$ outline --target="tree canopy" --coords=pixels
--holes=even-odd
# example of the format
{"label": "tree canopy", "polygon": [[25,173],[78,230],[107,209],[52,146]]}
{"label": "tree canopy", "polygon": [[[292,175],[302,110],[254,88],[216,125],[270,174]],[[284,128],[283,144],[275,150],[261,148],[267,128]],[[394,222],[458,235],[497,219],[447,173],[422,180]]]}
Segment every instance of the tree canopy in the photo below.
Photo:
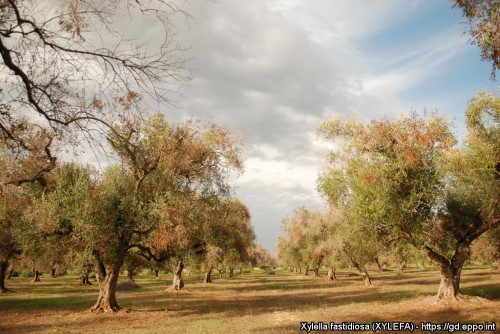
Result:
{"label": "tree canopy", "polygon": [[473,43],[480,47],[482,59],[492,63],[492,69],[491,76],[495,79],[496,72],[500,67],[500,5],[498,1],[494,0],[454,0],[454,6],[462,9],[463,15],[468,21],[468,31],[473,39]]}

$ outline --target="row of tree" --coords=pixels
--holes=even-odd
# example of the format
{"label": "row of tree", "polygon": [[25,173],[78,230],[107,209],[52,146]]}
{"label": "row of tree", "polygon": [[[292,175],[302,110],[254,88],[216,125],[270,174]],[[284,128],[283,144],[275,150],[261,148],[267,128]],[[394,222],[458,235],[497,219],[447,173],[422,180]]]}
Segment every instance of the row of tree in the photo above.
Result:
{"label": "row of tree", "polygon": [[[94,263],[100,285],[100,295],[92,310],[115,310],[119,308],[115,295],[118,276],[124,264],[133,262],[132,257],[140,256],[158,264],[177,258],[172,289],[183,289],[182,270],[186,258],[193,258],[206,268],[208,283],[211,269],[225,262],[231,273],[236,266],[249,264],[253,251],[254,234],[248,209],[241,201],[231,197],[227,177],[229,172],[241,170],[240,143],[231,133],[214,125],[203,125],[199,122],[191,121],[171,125],[162,115],[155,115],[144,125],[130,120],[114,127],[107,138],[119,161],[98,172],[89,166],[74,163],[60,164],[33,183],[18,185],[5,185],[0,193],[1,255],[0,284],[5,291],[4,282],[8,261],[19,254],[35,260],[43,254],[57,256],[69,253],[85,275]],[[33,156],[19,156],[6,145],[2,145],[2,181],[8,179],[21,166],[29,163]]]}
{"label": "row of tree", "polygon": [[[151,116],[147,105],[168,106],[179,85],[186,81],[183,52],[173,38],[175,16],[190,17],[182,1],[149,0],[145,1],[111,0],[6,0],[0,2],[0,69],[4,79],[0,85],[0,288],[5,292],[6,271],[11,261],[19,259],[22,264],[31,263],[36,280],[41,266],[53,268],[59,265],[81,270],[83,283],[88,283],[88,273],[96,268],[101,292],[93,310],[118,310],[115,294],[118,275],[124,264],[132,273],[142,260],[155,261],[157,269],[169,261],[176,261],[173,289],[181,289],[183,285],[181,274],[185,262],[188,258],[206,268],[209,282],[210,268],[224,263],[231,271],[238,264],[245,263],[262,252],[253,244],[254,235],[248,210],[238,199],[232,198],[227,176],[242,169],[240,141],[230,133],[214,125],[191,121],[173,125],[160,115]],[[113,157],[117,161],[99,172],[84,164],[58,162],[58,157],[82,150],[82,142]],[[134,35],[128,27],[132,18],[153,28],[155,35]]]}
{"label": "row of tree", "polygon": [[323,264],[332,266],[336,263],[349,263],[358,269],[368,286],[371,280],[365,268],[368,263],[380,263],[379,258],[390,255],[403,268],[410,259],[417,260],[423,255],[440,268],[442,278],[437,299],[461,299],[459,288],[462,267],[469,256],[472,242],[488,232],[480,241],[488,245],[496,262],[500,261],[500,141],[500,99],[499,95],[480,92],[469,104],[466,115],[468,133],[462,144],[458,146],[448,120],[434,113],[417,114],[413,112],[393,120],[372,121],[368,124],[335,118],[322,124],[318,130],[321,135],[339,144],[340,149],[331,152],[327,170],[318,178],[318,188],[329,204],[328,213],[312,212],[302,207],[296,210],[293,217],[284,220],[284,235],[278,241],[279,259],[290,267],[311,267],[317,271]]}

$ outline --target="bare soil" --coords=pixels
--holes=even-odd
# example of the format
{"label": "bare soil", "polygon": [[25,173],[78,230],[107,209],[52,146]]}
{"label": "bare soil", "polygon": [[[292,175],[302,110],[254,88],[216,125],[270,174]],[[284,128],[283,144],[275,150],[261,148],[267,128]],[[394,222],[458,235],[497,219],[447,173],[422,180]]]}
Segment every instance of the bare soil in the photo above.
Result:
{"label": "bare soil", "polygon": [[268,275],[264,272],[239,275],[231,279],[213,277],[213,284],[203,284],[203,274],[185,277],[187,290],[173,293],[165,292],[165,288],[171,285],[171,277],[155,280],[154,276],[140,275],[135,279],[140,288],[117,292],[117,298],[122,310],[116,313],[92,314],[87,311],[96,300],[98,292],[97,284],[87,287],[78,286],[78,277],[42,278],[42,282],[32,284],[29,279],[15,278],[6,284],[17,293],[0,295],[0,333],[166,333],[298,333],[301,321],[331,323],[354,322],[371,324],[375,321],[386,321],[395,322],[410,321],[419,326],[422,322],[442,323],[446,322],[482,324],[486,322],[500,324],[500,274],[488,268],[466,268],[462,273],[461,293],[481,298],[467,298],[471,302],[455,303],[445,305],[428,303],[439,287],[439,271],[410,271],[403,275],[397,275],[395,271],[370,271],[373,283],[371,287],[363,287],[362,278],[346,270],[337,270],[337,281],[327,281],[326,272],[321,272],[321,277],[304,276],[278,270],[275,275]]}

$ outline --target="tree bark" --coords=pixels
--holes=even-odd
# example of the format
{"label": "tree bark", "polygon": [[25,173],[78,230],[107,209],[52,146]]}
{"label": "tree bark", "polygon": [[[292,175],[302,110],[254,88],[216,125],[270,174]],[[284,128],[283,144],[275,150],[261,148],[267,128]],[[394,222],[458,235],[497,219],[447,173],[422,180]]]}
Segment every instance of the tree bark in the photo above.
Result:
{"label": "tree bark", "polygon": [[210,269],[205,273],[204,282],[205,283],[212,283],[211,277],[212,267],[210,267]]}
{"label": "tree bark", "polygon": [[363,279],[364,285],[366,286],[370,286],[371,284],[371,279],[364,265],[361,264],[355,260],[354,259],[347,248],[342,249],[346,255],[350,261],[349,260],[350,265],[352,265],[356,268],[357,268]]}
{"label": "tree bark", "polygon": [[364,265],[362,265],[359,263],[355,261],[354,260],[352,264],[357,268],[363,279],[363,282],[365,286],[370,286],[371,284],[371,279]]}
{"label": "tree bark", "polygon": [[154,276],[157,281],[159,278],[159,269],[154,269]]}
{"label": "tree bark", "polygon": [[319,267],[317,267],[312,270],[314,272],[314,276],[316,277],[320,277],[319,272]]}
{"label": "tree bark", "polygon": [[9,280],[13,279],[12,278],[13,273],[14,271],[14,267],[10,267],[12,268],[10,269],[8,275],[6,279]]}
{"label": "tree bark", "polygon": [[380,262],[379,258],[377,256],[375,259],[375,263],[376,263],[378,268],[380,272],[383,272],[384,271],[384,267],[383,266]]}
{"label": "tree bark", "polygon": [[99,295],[96,303],[89,309],[93,312],[117,312],[120,308],[116,300],[116,288],[122,261],[118,261],[111,266],[107,272],[102,272],[101,269],[98,277],[100,288]]}
{"label": "tree bark", "polygon": [[404,274],[404,270],[406,269],[406,262],[407,261],[401,260],[399,261],[398,262],[398,271],[400,275]]}
{"label": "tree bark", "polygon": [[306,276],[310,275],[309,274],[309,266],[306,266],[304,274]]}
{"label": "tree bark", "polygon": [[89,280],[89,276],[88,272],[84,272],[86,273],[82,273],[82,275],[80,277],[80,286],[85,286],[92,285],[92,284]]}
{"label": "tree bark", "polygon": [[462,242],[457,244],[455,249],[455,253],[452,258],[451,261],[436,252],[428,246],[425,247],[426,249],[428,259],[433,263],[440,267],[441,276],[440,285],[437,296],[436,302],[440,301],[449,300],[455,301],[456,300],[460,300],[462,296],[460,293],[460,281],[462,268],[465,261],[468,257],[470,253],[470,243]]}
{"label": "tree bark", "polygon": [[33,277],[32,282],[38,282],[42,281],[40,279],[40,274],[37,268],[36,270],[35,268],[34,273],[34,279]]}
{"label": "tree bark", "polygon": [[333,267],[329,269],[328,274],[327,276],[328,280],[332,281],[337,280],[336,275],[336,269],[337,268]]}
{"label": "tree bark", "polygon": [[180,291],[184,287],[184,283],[182,279],[182,271],[184,267],[184,264],[182,259],[180,259],[175,269],[174,270],[174,276],[172,285],[171,289],[173,290]]}
{"label": "tree bark", "polygon": [[6,293],[12,291],[5,287],[6,272],[9,265],[8,261],[1,261],[0,264],[0,288],[2,293]]}
{"label": "tree bark", "polygon": [[243,271],[243,267],[240,267],[239,271],[239,275],[242,275]]}
{"label": "tree bark", "polygon": [[135,272],[134,270],[129,268],[127,271],[127,276],[128,280],[133,281],[134,281],[133,276],[134,278]]}
{"label": "tree bark", "polygon": [[234,276],[234,268],[229,268],[229,278],[233,278]]}
{"label": "tree bark", "polygon": [[56,269],[55,268],[51,268],[51,278],[56,278]]}

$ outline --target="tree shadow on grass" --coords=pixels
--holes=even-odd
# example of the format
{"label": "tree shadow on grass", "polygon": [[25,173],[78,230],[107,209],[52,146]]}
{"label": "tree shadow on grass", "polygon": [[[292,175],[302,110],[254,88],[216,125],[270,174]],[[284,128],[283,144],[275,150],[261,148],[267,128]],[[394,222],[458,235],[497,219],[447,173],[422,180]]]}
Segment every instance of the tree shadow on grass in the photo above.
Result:
{"label": "tree shadow on grass", "polygon": [[[374,275],[374,287],[364,288],[358,275],[351,275],[347,272],[340,272],[338,282],[327,282],[325,277],[308,277],[291,275],[281,276],[243,276],[233,280],[218,280],[212,284],[195,283],[187,285],[188,291],[176,293],[166,293],[156,284],[148,285],[148,291],[117,293],[118,302],[122,308],[131,310],[129,315],[125,310],[110,316],[106,315],[82,314],[93,305],[97,297],[97,291],[86,294],[64,294],[52,297],[50,293],[46,298],[32,298],[29,292],[24,296],[0,299],[0,317],[7,315],[10,327],[0,328],[0,333],[29,333],[36,332],[41,328],[67,333],[83,333],[74,329],[82,326],[90,330],[93,323],[98,322],[115,329],[125,325],[121,321],[127,321],[132,325],[147,329],[154,317],[171,318],[173,322],[193,321],[205,317],[230,318],[233,323],[241,316],[262,316],[267,319],[266,315],[271,313],[315,314],[317,310],[324,315],[315,321],[335,321],[339,319],[329,319],[336,310],[359,310],[358,321],[373,320],[403,321],[404,319],[424,321],[445,321],[449,319],[463,320],[457,318],[468,313],[459,309],[449,311],[431,307],[427,310],[411,310],[412,304],[419,304],[419,298],[429,295],[429,288],[417,289],[417,285],[434,284],[437,292],[439,277],[437,272],[416,273],[406,276],[391,276],[394,274],[378,273]],[[464,294],[485,296],[496,300],[500,300],[500,292],[497,284],[482,281],[462,289]],[[275,328],[269,324],[262,324],[259,330],[277,333],[298,332],[299,322],[294,320],[284,323],[277,323]],[[67,316],[57,316],[55,321],[48,324],[43,315],[53,316],[62,312]],[[479,273],[469,272],[464,275],[465,280],[473,280]],[[377,311],[363,312],[364,308],[373,309]],[[67,290],[73,292],[75,288],[66,286]],[[22,319],[26,319],[28,323],[21,323]],[[378,308],[391,311],[386,313]],[[32,289],[39,289],[34,286],[28,286]],[[345,321],[354,321],[352,317]],[[20,314],[21,318],[14,315]],[[300,319],[306,321],[311,319]]]}
{"label": "tree shadow on grass", "polygon": [[492,284],[487,284],[475,285],[471,287],[462,288],[460,289],[463,294],[477,296],[491,300],[500,300],[500,286],[499,284],[491,283]]}
{"label": "tree shadow on grass", "polygon": [[[199,316],[209,313],[223,313],[225,317],[237,317],[249,314],[256,315],[279,311],[307,309],[324,306],[329,306],[333,307],[342,305],[374,302],[391,302],[409,299],[426,295],[425,293],[419,294],[411,291],[391,292],[381,292],[379,288],[375,287],[360,291],[337,291],[329,293],[328,291],[309,291],[290,293],[284,292],[272,294],[263,294],[256,296],[244,293],[218,296],[214,295],[197,297],[194,295],[187,299],[180,295],[164,297],[162,301],[159,296],[141,298],[141,304],[143,308],[149,305],[157,307],[164,307],[169,310],[178,312],[183,316],[190,317],[194,315]],[[124,307],[134,309],[133,305],[129,301],[125,300],[120,304]]]}

